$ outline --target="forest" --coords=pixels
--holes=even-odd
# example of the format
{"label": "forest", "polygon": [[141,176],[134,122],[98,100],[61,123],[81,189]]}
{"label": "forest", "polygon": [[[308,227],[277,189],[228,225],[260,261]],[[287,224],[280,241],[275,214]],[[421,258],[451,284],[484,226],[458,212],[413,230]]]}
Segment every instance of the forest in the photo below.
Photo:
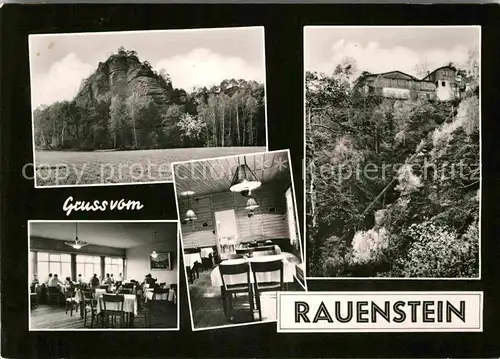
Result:
{"label": "forest", "polygon": [[[173,87],[170,77],[165,71],[155,72],[147,61],[140,62],[136,52],[122,47],[97,68],[89,78],[83,80],[77,96],[71,101],[62,101],[36,108],[33,115],[35,144],[36,150],[123,150],[198,147],[265,146],[266,142],[264,85],[253,81],[230,79],[224,80],[217,86],[195,88],[191,93]],[[129,68],[121,80],[109,70],[121,64]]]}
{"label": "forest", "polygon": [[315,277],[367,277],[470,278],[479,276],[480,150],[479,86],[477,54],[471,53],[468,68],[462,68],[467,90],[456,101],[444,102],[414,99],[402,100],[383,98],[353,90],[353,63],[343,63],[330,75],[306,72],[306,228],[308,275]]}

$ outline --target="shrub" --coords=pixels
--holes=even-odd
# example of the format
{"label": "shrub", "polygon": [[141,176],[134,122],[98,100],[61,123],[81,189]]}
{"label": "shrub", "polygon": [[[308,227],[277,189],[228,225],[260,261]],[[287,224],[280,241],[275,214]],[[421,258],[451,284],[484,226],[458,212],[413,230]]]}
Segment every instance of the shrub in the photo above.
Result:
{"label": "shrub", "polygon": [[393,267],[392,275],[400,277],[476,277],[478,274],[479,252],[479,234],[477,226],[477,222],[472,224],[466,233],[461,237],[454,231],[444,226],[437,225],[431,221],[426,221],[419,224],[413,224],[400,235],[405,235],[410,237],[412,241],[407,252],[405,257],[396,260]]}
{"label": "shrub", "polygon": [[388,247],[388,240],[387,231],[383,228],[378,229],[371,229],[367,231],[360,231],[355,234],[352,243],[353,253],[352,262],[356,264],[362,264],[372,262],[377,262],[381,260],[382,251]]}

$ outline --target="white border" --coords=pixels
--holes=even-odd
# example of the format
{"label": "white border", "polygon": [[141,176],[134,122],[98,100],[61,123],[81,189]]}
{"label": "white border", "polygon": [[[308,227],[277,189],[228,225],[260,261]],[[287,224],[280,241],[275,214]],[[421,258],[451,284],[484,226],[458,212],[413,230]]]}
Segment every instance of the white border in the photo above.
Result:
{"label": "white border", "polygon": [[[125,31],[91,32],[69,33],[28,34],[28,51],[30,67],[30,91],[31,99],[33,96],[33,89],[31,82],[34,76],[32,72],[33,68],[32,63],[32,51],[30,38],[35,37],[50,37],[97,35],[107,35],[119,33],[120,34],[180,32],[196,32],[223,31],[241,29],[260,29],[262,34],[264,74],[265,78],[263,82],[264,88],[264,112],[266,140],[265,146],[232,146],[237,148],[242,147],[257,147],[255,148],[265,147],[267,152],[269,148],[268,119],[267,92],[267,78],[266,55],[265,26],[227,26],[229,27],[207,28],[183,29],[147,30]],[[37,185],[36,164],[35,156],[36,152],[34,133],[35,135],[34,116],[34,110],[32,101],[30,101],[31,119],[31,124],[32,150],[33,154],[32,158],[34,187],[37,189],[56,188],[67,188],[84,187],[107,186],[138,185],[147,185],[165,183],[173,183],[173,179],[168,181],[153,181],[118,183],[95,183],[67,185],[55,185],[41,186]]]}
{"label": "white border", "polygon": [[304,224],[303,235],[305,239],[304,248],[307,249],[307,238],[306,234],[307,226],[307,213],[306,158],[306,134],[307,130],[306,95],[306,80],[305,76],[307,71],[305,64],[306,56],[306,30],[309,28],[319,29],[344,28],[388,28],[392,29],[403,28],[432,28],[436,29],[447,28],[455,28],[459,29],[468,28],[479,28],[478,50],[479,72],[479,146],[480,185],[479,186],[480,195],[479,204],[479,277],[474,278],[460,277],[447,278],[445,277],[320,277],[308,276],[307,266],[306,269],[305,278],[315,280],[451,280],[474,281],[481,280],[482,276],[481,228],[482,200],[482,126],[482,108],[481,101],[482,97],[481,93],[482,73],[482,25],[463,25],[443,26],[437,25],[417,26],[358,26],[354,25],[350,26],[304,26],[303,35],[303,122],[304,129],[303,142],[303,162],[302,160],[304,189],[303,196],[304,203],[303,212]]}
{"label": "white border", "polygon": [[[300,333],[304,334],[309,333],[396,333],[419,333],[445,332],[449,333],[454,332],[466,332],[471,333],[484,331],[484,317],[484,291],[357,291],[346,291],[332,292],[320,291],[318,292],[308,292],[300,293],[300,296],[311,296],[332,295],[336,296],[347,295],[351,295],[356,296],[361,294],[366,295],[382,296],[386,295],[395,297],[399,295],[414,296],[437,295],[453,294],[457,296],[464,295],[470,296],[475,295],[479,296],[480,300],[480,304],[478,310],[479,328],[440,328],[439,325],[423,329],[417,329],[409,327],[403,328],[355,328],[337,328],[333,327],[330,329],[306,328],[285,329],[281,328],[278,321],[277,329],[277,333]],[[280,304],[281,296],[293,296],[294,292],[280,292],[278,295],[278,319],[281,318]]]}
{"label": "white border", "polygon": [[[174,162],[171,164],[174,183],[174,193],[176,201],[176,206],[178,217],[180,218],[179,202],[176,188],[174,166],[194,162],[203,162],[227,158],[231,158],[235,157],[283,152],[287,152],[289,166],[290,176],[295,208],[297,209],[295,188],[294,183],[292,166],[290,153],[289,149],[285,149],[281,150],[275,150],[266,152],[246,153],[248,154],[226,156],[211,158],[192,160],[180,162]],[[194,324],[192,307],[186,270],[183,268],[184,273],[185,275],[188,300],[192,331],[201,331],[219,329],[269,323],[276,323],[278,320],[268,320],[244,323],[232,324],[210,327],[196,328]],[[301,259],[303,264],[306,270],[306,267],[305,257],[302,246],[301,234],[299,229],[299,251],[302,257]],[[179,220],[179,229],[181,241],[181,247],[183,258],[184,260],[184,247],[182,239],[182,227]],[[307,279],[304,271],[304,285],[302,285],[301,281],[297,279],[297,281],[307,292]],[[299,224],[298,219],[298,211],[295,209],[295,218],[296,224]]]}
{"label": "white border", "polygon": [[[72,328],[36,329],[32,329],[31,324],[31,299],[29,285],[28,288],[28,331],[31,332],[62,331],[83,332],[102,332],[115,331],[128,332],[132,331],[136,332],[147,331],[180,331],[180,270],[180,250],[179,241],[180,225],[177,220],[73,220],[27,220],[28,256],[28,262],[30,259],[30,231],[32,223],[94,223],[103,223],[177,223],[177,304],[177,324],[175,328],[86,328],[78,329]],[[30,268],[31,263],[28,263],[28,272]],[[31,273],[28,273],[28,279],[29,280]]]}

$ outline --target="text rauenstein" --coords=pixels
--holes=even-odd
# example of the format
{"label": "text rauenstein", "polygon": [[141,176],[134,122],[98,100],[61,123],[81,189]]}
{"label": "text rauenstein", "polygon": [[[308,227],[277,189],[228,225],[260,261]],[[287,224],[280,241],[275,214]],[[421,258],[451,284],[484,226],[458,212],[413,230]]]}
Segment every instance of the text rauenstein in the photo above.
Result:
{"label": "text rauenstein", "polygon": [[343,292],[280,292],[278,298],[278,332],[386,332],[467,331],[482,331],[483,292]]}
{"label": "text rauenstein", "polygon": [[75,201],[73,197],[69,196],[65,201],[62,208],[68,217],[72,212],[92,212],[101,211],[103,212],[108,210],[115,211],[138,211],[145,207],[140,201],[123,199],[113,200],[107,200]]}

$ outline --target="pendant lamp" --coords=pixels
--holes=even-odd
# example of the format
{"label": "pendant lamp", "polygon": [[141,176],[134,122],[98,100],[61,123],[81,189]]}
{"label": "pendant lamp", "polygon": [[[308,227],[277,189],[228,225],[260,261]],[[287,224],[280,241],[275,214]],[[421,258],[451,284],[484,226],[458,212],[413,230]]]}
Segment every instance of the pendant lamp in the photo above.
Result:
{"label": "pendant lamp", "polygon": [[249,197],[246,203],[246,205],[245,209],[253,211],[255,209],[259,207],[258,203],[256,201],[253,197]]}
{"label": "pendant lamp", "polygon": [[230,185],[230,191],[240,193],[245,196],[250,196],[251,191],[261,186],[261,183],[253,172],[249,167],[246,162],[246,157],[244,157],[244,164],[239,164],[237,167]]}
{"label": "pendant lamp", "polygon": [[185,216],[185,220],[188,221],[192,221],[197,219],[195,212],[191,209],[190,204],[190,199],[189,197],[193,195],[196,192],[192,191],[186,191],[181,193],[188,198],[188,209]]}
{"label": "pendant lamp", "polygon": [[73,247],[73,249],[79,250],[80,249],[83,247],[88,245],[90,243],[88,243],[84,241],[80,241],[78,237],[78,222],[75,222],[75,240],[72,242],[65,242],[66,245]]}

